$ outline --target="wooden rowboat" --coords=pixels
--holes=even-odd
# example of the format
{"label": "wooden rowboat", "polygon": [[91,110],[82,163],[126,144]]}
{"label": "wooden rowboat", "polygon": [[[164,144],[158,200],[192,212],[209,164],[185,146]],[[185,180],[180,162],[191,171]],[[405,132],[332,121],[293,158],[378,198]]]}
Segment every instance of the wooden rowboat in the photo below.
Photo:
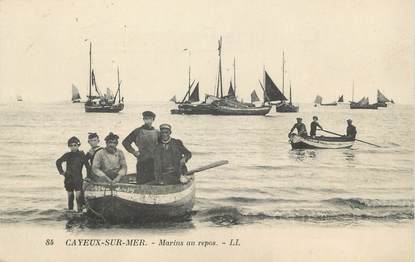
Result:
{"label": "wooden rowboat", "polygon": [[90,215],[104,219],[105,221],[118,222],[151,221],[169,219],[176,217],[183,217],[190,213],[194,205],[195,191],[194,177],[190,175],[190,180],[184,184],[171,185],[135,184],[135,174],[130,174],[121,178],[120,183],[113,184],[109,183],[86,181],[84,184],[84,191],[86,206]]}
{"label": "wooden rowboat", "polygon": [[349,148],[353,146],[355,140],[351,139],[347,137],[326,137],[322,136],[311,138],[313,137],[302,137],[295,134],[291,134],[289,141],[293,149],[336,149]]}

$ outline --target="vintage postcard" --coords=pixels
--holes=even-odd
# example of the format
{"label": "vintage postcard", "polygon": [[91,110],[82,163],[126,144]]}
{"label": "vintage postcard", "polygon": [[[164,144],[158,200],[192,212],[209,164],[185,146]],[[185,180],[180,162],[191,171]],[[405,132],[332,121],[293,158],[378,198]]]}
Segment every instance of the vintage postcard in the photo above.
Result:
{"label": "vintage postcard", "polygon": [[0,0],[0,7],[0,240],[0,261],[322,261],[414,261],[414,143],[412,137],[414,130],[414,2],[408,0],[316,1],[231,1],[170,1],[66,0],[60,1]]}

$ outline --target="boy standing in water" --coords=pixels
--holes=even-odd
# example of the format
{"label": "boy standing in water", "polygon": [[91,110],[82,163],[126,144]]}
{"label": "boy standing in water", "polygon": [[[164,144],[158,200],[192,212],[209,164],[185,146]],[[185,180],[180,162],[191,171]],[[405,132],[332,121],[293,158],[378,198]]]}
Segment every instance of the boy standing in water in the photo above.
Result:
{"label": "boy standing in water", "polygon": [[[82,174],[82,168],[84,164],[88,171],[90,166],[83,151],[79,151],[80,142],[77,137],[71,137],[68,141],[68,146],[71,151],[66,153],[56,161],[56,166],[60,174],[65,177],[64,181],[64,185],[67,192],[68,198],[68,209],[73,211],[74,203],[74,190],[76,195],[77,208],[78,212],[82,212],[82,196],[81,194],[83,181]],[[66,162],[66,170],[64,171],[62,167],[62,162]]]}

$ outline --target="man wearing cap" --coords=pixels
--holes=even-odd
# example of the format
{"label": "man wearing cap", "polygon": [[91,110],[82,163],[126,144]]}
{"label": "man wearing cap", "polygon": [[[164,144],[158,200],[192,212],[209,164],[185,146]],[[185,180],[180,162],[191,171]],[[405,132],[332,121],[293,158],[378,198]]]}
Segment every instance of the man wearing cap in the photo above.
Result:
{"label": "man wearing cap", "polygon": [[317,128],[318,126],[320,130],[323,130],[322,126],[320,125],[318,121],[318,117],[317,116],[313,116],[313,120],[310,125],[310,135],[311,137],[315,137],[316,135]]}
{"label": "man wearing cap", "polygon": [[302,118],[298,117],[297,119],[297,123],[294,124],[294,125],[290,131],[288,135],[289,138],[294,130],[294,129],[298,129],[297,130],[298,135],[302,137],[306,137],[307,136],[307,132],[306,127],[304,123],[302,123]]}
{"label": "man wearing cap", "polygon": [[352,124],[352,120],[350,119],[347,120],[348,127],[347,125],[346,136],[354,140],[356,136],[357,132],[356,127]]}
{"label": "man wearing cap", "polygon": [[[104,149],[100,146],[99,145],[99,141],[100,143],[99,137],[97,133],[88,133],[88,143],[91,147],[90,150],[86,153],[86,157],[91,167],[92,167],[93,161],[96,153],[101,150]],[[92,175],[90,172],[87,177],[92,176]]]}
{"label": "man wearing cap", "polygon": [[[140,127],[134,130],[123,140],[122,144],[126,150],[137,158],[137,163],[136,167],[137,171],[137,183],[143,184],[154,180],[154,165],[153,152],[155,148],[158,143],[159,135],[159,131],[155,129],[152,125],[155,119],[155,114],[150,111],[146,111],[142,113],[144,124]],[[132,145],[133,142],[138,150],[135,149]]]}
{"label": "man wearing cap", "polygon": [[172,128],[170,124],[161,124],[160,127],[160,143],[156,147],[154,151],[155,170],[154,175],[155,175],[156,183],[163,184],[178,184],[182,182],[186,182],[185,176],[181,176],[187,172],[185,164],[192,156],[191,152],[184,146],[181,140],[170,137]]}
{"label": "man wearing cap", "polygon": [[122,176],[126,175],[127,171],[127,167],[125,158],[123,152],[119,149],[117,149],[118,139],[119,137],[111,132],[105,137],[106,147],[102,150],[96,152],[92,167],[92,170],[94,174],[105,179],[110,182],[119,182]]}

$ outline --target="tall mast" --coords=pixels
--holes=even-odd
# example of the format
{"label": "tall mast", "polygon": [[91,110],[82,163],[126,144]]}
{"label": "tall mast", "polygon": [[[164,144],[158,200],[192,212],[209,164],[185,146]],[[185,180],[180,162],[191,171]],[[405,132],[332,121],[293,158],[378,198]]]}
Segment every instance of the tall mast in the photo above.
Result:
{"label": "tall mast", "polygon": [[222,37],[220,37],[218,50],[219,56],[219,67],[218,78],[217,95],[218,96],[219,90],[220,88],[220,98],[224,97],[223,96],[223,89],[222,74],[221,57],[222,39]]}
{"label": "tall mast", "polygon": [[121,84],[119,76],[119,68],[117,65],[117,70],[118,84],[118,97],[119,103],[121,102],[121,98],[120,87]]}
{"label": "tall mast", "polygon": [[[265,66],[263,66],[263,82],[265,89],[263,89],[263,97],[264,103],[265,105],[266,97],[266,89],[267,87],[265,75]],[[269,100],[268,102],[270,102]]]}
{"label": "tall mast", "polygon": [[235,61],[235,57],[234,59],[233,65],[234,73],[234,78],[233,76],[234,80],[234,89],[235,99],[236,97],[236,70]]}
{"label": "tall mast", "polygon": [[91,93],[91,86],[92,78],[91,74],[92,68],[92,43],[90,42],[89,59],[90,61],[89,66],[89,100],[93,99],[91,97],[92,94]]}
{"label": "tall mast", "polygon": [[352,87],[352,102],[354,102],[354,82],[353,80]]}
{"label": "tall mast", "polygon": [[190,50],[188,50],[188,56],[189,54],[188,58],[189,62],[188,60],[189,65],[188,74],[188,90],[189,96],[190,98],[191,82],[191,72],[190,57]]}
{"label": "tall mast", "polygon": [[285,59],[284,50],[283,52],[282,67],[282,92],[284,95],[284,84],[285,68]]}
{"label": "tall mast", "polygon": [[291,80],[290,83],[290,94],[289,92],[290,100],[290,104],[292,104],[292,100],[291,87]]}

